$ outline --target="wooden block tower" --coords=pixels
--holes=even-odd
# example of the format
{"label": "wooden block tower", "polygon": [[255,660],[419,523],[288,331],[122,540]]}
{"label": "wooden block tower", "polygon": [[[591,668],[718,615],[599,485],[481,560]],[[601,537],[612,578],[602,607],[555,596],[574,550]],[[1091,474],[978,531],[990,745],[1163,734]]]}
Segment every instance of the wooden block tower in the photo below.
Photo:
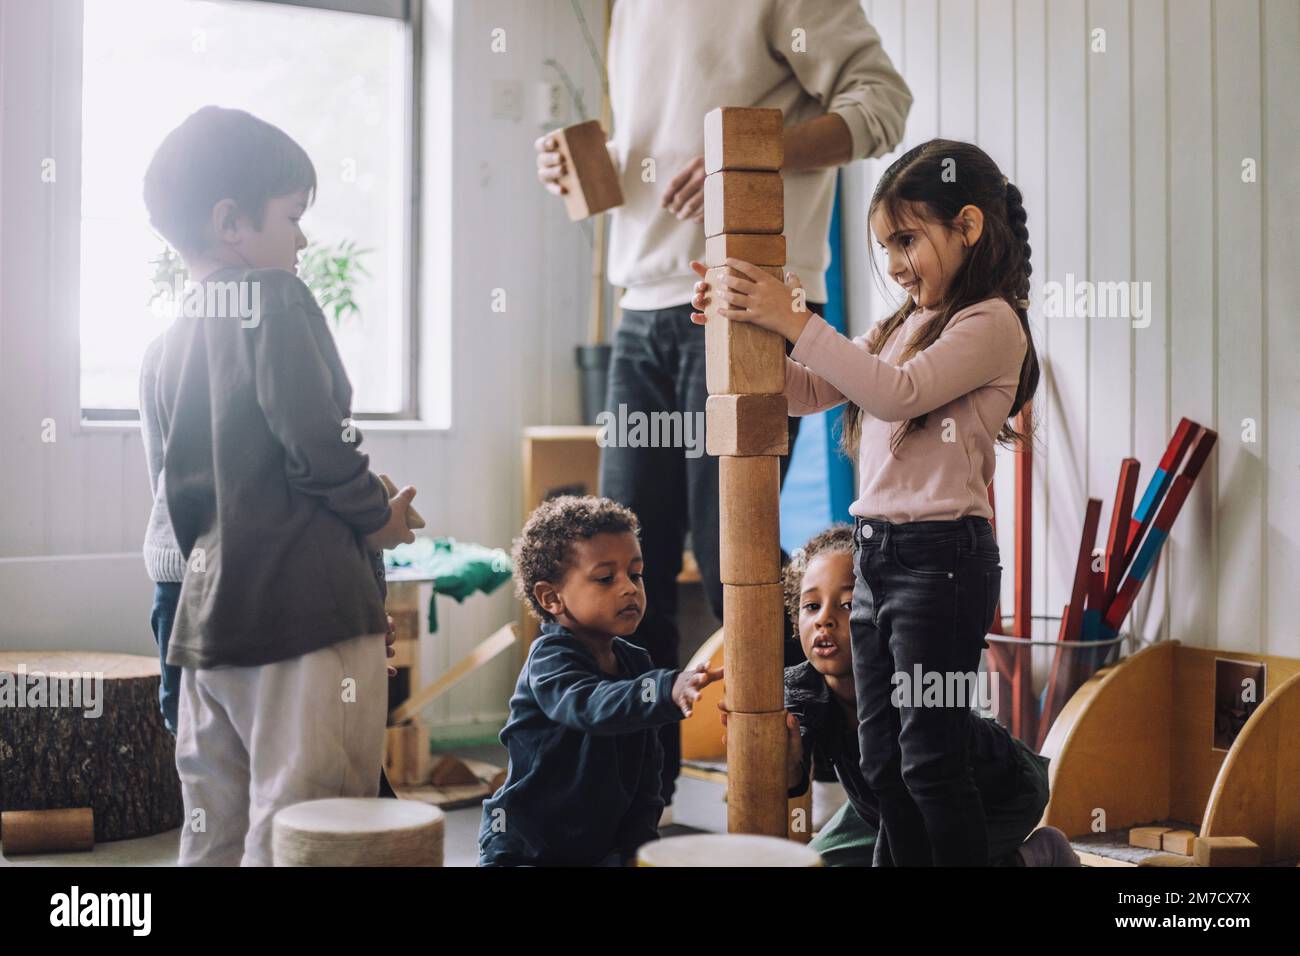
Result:
{"label": "wooden block tower", "polygon": [[[783,608],[779,542],[779,457],[788,451],[787,408],[783,394],[785,354],[783,337],[746,323],[718,317],[716,301],[706,309],[707,453],[719,456],[720,566],[724,597],[725,702],[727,707],[728,827],[731,832],[784,836],[787,832],[783,690]],[[781,110],[721,107],[705,116],[705,212],[706,256],[711,286],[724,271],[728,256],[748,261],[782,279],[785,254],[783,211],[783,119]]]}

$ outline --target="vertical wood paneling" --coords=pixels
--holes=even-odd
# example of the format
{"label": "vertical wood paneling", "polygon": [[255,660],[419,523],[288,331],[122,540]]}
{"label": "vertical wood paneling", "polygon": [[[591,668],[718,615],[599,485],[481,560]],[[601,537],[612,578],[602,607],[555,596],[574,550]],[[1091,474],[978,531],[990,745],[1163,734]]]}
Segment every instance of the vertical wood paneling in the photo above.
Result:
{"label": "vertical wood paneling", "polygon": [[[1052,0],[1047,5],[1048,48],[1047,201],[1048,258],[1043,281],[1066,283],[1070,274],[1080,279],[1088,275],[1087,83],[1086,78],[1087,32],[1083,0]],[[1086,319],[1045,315],[1047,368],[1045,396],[1048,425],[1046,496],[1049,519],[1048,533],[1034,544],[1047,550],[1047,612],[1056,614],[1068,599],[1087,492],[1088,432],[1088,329]]]}
{"label": "vertical wood paneling", "polygon": [[[1030,316],[1032,332],[1041,363],[1047,369],[1046,334],[1040,290],[1045,279],[1050,245],[1047,224],[1048,143],[1047,64],[1047,0],[1015,0],[1013,8],[1015,45],[1015,181],[1023,194],[1032,249],[1031,304]],[[1045,374],[1034,403],[1038,431],[1034,437],[1032,604],[1034,614],[1059,613],[1059,608],[1049,609],[1047,598],[1048,485],[1046,449],[1050,442],[1047,387]]]}
{"label": "vertical wood paneling", "polygon": [[1262,86],[1266,104],[1261,171],[1266,200],[1263,207],[1266,337],[1266,425],[1263,442],[1268,468],[1266,482],[1267,546],[1261,571],[1267,582],[1265,652],[1300,657],[1300,589],[1295,584],[1300,563],[1300,320],[1297,316],[1300,295],[1300,177],[1300,125],[1295,122],[1294,95],[1300,84],[1300,4],[1292,0],[1263,0]]}
{"label": "vertical wood paneling", "polygon": [[1014,0],[978,0],[976,80],[972,87],[976,96],[975,109],[976,128],[972,128],[972,136],[1014,182],[1019,177],[1016,167],[1017,63]]}
{"label": "vertical wood paneling", "polygon": [[941,0],[939,8],[940,23],[939,42],[939,106],[938,115],[939,135],[945,138],[963,141],[974,141],[976,137],[977,118],[976,79],[977,74],[976,53],[977,32],[975,0]]}
{"label": "vertical wood paneling", "polygon": [[[1015,69],[1015,40],[1013,0],[978,0],[976,80],[973,86],[977,97],[976,108],[977,129],[975,139],[1013,182],[1017,180],[1015,168],[1016,141],[1015,132],[1016,100]],[[1010,608],[1014,595],[1014,452],[998,446],[994,484],[999,518],[998,527],[1004,572],[1002,582],[1003,608]]]}
{"label": "vertical wood paneling", "polygon": [[[1243,159],[1261,163],[1260,66],[1259,3],[1213,0],[1213,33],[1215,40],[1215,117],[1216,239],[1217,419],[1219,423],[1217,557],[1217,647],[1241,651],[1263,651],[1262,611],[1264,603],[1258,560],[1263,554],[1263,473],[1259,427],[1263,416],[1262,285],[1261,184],[1243,182]],[[1253,423],[1254,442],[1244,428],[1247,418]]]}
{"label": "vertical wood paneling", "polygon": [[[1087,279],[1100,283],[1132,283],[1130,214],[1132,201],[1130,119],[1129,0],[1089,0],[1087,9],[1088,63],[1088,264]],[[1088,495],[1104,502],[1102,528],[1107,528],[1121,460],[1131,453],[1131,316],[1105,315],[1089,320],[1088,457]],[[1093,32],[1104,29],[1104,52],[1094,47]]]}
{"label": "vertical wood paneling", "polygon": [[[1133,175],[1132,244],[1134,281],[1151,284],[1152,298],[1150,325],[1132,330],[1133,386],[1132,430],[1134,455],[1141,463],[1139,487],[1144,489],[1173,431],[1167,394],[1168,380],[1167,350],[1170,332],[1168,272],[1169,253],[1167,164],[1169,160],[1166,101],[1166,3],[1162,0],[1139,0],[1131,5],[1132,35],[1129,51],[1131,66]],[[1138,603],[1133,619],[1137,630],[1150,640],[1168,636],[1168,561],[1160,562],[1146,598]]]}
{"label": "vertical wood paneling", "polygon": [[[1170,280],[1171,284],[1170,389],[1173,416],[1189,416],[1210,428],[1217,425],[1214,310],[1214,112],[1210,0],[1180,0],[1170,11],[1169,21],[1170,227]],[[1171,635],[1198,646],[1213,646],[1216,632],[1215,470],[1213,459],[1195,486],[1172,532],[1169,549]]]}
{"label": "vertical wood paneling", "polygon": [[907,81],[914,95],[914,102],[907,121],[901,152],[939,135],[939,45],[940,23],[937,0],[906,0],[904,7],[904,43]]}

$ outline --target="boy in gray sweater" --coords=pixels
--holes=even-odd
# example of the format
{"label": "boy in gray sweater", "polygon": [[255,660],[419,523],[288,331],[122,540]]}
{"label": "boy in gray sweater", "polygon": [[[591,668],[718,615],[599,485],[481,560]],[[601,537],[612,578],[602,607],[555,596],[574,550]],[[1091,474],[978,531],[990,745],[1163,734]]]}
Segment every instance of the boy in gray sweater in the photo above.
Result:
{"label": "boy in gray sweater", "polygon": [[315,195],[316,173],[306,152],[284,132],[242,111],[210,107],[198,110],[163,140],[145,175],[145,200],[153,226],[182,255],[193,284],[161,347],[155,394],[163,448],[162,484],[173,533],[186,566],[166,662],[180,669],[176,758],[186,811],[179,858],[182,865],[270,865],[272,817],[281,807],[317,798],[377,795],[387,708],[385,616],[370,553],[412,540],[405,514],[415,489],[406,487],[390,500],[380,479],[371,472],[350,414],[351,387],[322,313],[307,287],[295,276],[297,254],[308,244],[297,222]]}

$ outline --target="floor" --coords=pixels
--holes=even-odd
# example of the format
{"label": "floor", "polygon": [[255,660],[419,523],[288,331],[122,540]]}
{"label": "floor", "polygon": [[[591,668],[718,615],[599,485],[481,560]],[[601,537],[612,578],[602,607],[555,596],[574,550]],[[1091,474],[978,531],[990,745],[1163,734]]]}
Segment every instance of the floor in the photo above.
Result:
{"label": "floor", "polygon": [[[180,833],[179,829],[144,838],[104,843],[89,852],[23,856],[10,859],[0,856],[0,866],[172,866],[176,863]],[[666,836],[700,831],[724,832],[726,828],[726,812],[721,784],[684,776],[680,778],[673,810],[674,824],[660,831]],[[482,808],[477,805],[446,812],[444,865],[450,867],[476,866],[477,861],[477,836]],[[456,749],[455,755],[506,765],[505,749],[498,744]]]}

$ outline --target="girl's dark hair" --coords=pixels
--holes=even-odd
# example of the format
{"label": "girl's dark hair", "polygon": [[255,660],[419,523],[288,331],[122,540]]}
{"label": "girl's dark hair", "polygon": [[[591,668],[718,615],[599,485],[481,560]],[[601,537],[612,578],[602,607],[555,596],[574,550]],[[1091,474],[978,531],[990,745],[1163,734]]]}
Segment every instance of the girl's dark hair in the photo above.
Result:
{"label": "girl's dark hair", "polygon": [[812,537],[806,544],[793,552],[783,571],[782,580],[786,609],[794,628],[794,638],[798,640],[798,620],[803,577],[811,561],[819,555],[831,553],[844,553],[852,555],[854,548],[853,525],[838,523]]}
{"label": "girl's dark hair", "polygon": [[260,230],[267,200],[305,189],[314,201],[317,183],[316,171],[306,151],[281,129],[242,110],[205,106],[191,115],[165,137],[152,158],[144,178],[144,198],[152,226],[176,250],[184,255],[201,252],[206,245],[213,207],[223,199],[233,199]]}
{"label": "girl's dark hair", "polygon": [[[1003,298],[1018,315],[1028,344],[1009,418],[1016,417],[1035,394],[1041,373],[1028,319],[1031,267],[1031,249],[1022,194],[983,150],[973,144],[936,138],[909,150],[889,167],[878,184],[869,207],[868,220],[880,209],[891,224],[914,218],[953,230],[960,210],[969,205],[979,207],[984,217],[983,231],[952,278],[945,301],[937,308],[935,316],[919,328],[900,357],[900,365],[938,340],[956,312],[990,298]],[[867,339],[870,353],[878,355],[895,331],[918,307],[911,298]],[[843,414],[842,449],[855,458],[861,434],[862,408],[850,403]],[[925,414],[906,422],[891,438],[891,451],[896,453],[899,445],[911,433],[925,427]],[[1000,430],[997,441],[1006,445],[1026,441],[1033,429],[1032,421],[1023,435],[1007,421]],[[873,268],[880,271],[873,257]]]}

